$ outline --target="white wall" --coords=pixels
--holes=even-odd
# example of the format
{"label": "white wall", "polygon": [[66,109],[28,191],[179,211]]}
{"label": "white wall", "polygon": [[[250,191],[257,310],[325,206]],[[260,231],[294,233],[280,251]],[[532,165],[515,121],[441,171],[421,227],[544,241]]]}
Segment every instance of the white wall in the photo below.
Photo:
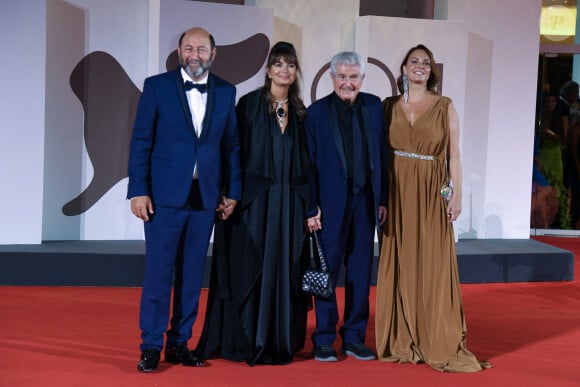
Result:
{"label": "white wall", "polygon": [[489,124],[490,108],[490,95],[492,71],[493,42],[476,34],[469,32],[468,37],[466,72],[464,110],[462,116],[461,131],[463,178],[463,214],[455,224],[457,237],[464,239],[484,238],[486,233],[484,220],[485,192],[487,173],[487,160],[491,152],[488,142],[490,128]]}
{"label": "white wall", "polygon": [[[491,68],[485,65],[490,62],[477,56],[475,60],[471,58],[475,54],[469,49],[472,37],[464,23],[402,18],[393,18],[368,16],[359,18],[355,22],[356,28],[355,50],[364,56],[378,60],[391,71],[395,80],[400,74],[400,64],[408,49],[420,43],[426,45],[434,54],[436,62],[443,65],[441,92],[452,99],[460,118],[460,127],[464,127],[466,108],[473,96],[481,97],[485,89],[466,88],[467,84],[482,83],[477,80],[489,79]],[[468,156],[463,164],[463,172],[466,177],[463,192],[463,215],[454,223],[458,238],[474,238],[481,234],[480,228],[470,226],[475,222],[471,204],[474,200],[481,202],[482,196],[471,190],[473,169],[481,169],[488,150],[485,143],[480,141],[481,136],[474,136],[474,132],[487,133],[486,121],[472,122],[468,129],[460,138],[461,149],[471,148],[471,144],[475,143],[481,157],[474,159]],[[367,91],[379,95],[382,99],[392,95],[389,78],[375,65],[369,63],[363,87]],[[468,74],[467,68],[477,70]],[[386,39],[376,39],[375,36],[384,36]],[[469,62],[475,67],[468,67]]]}
{"label": "white wall", "polygon": [[0,165],[0,244],[20,243],[25,244],[41,243],[43,205],[44,131],[45,92],[45,73],[46,53],[45,46],[46,8],[44,3],[36,0],[23,0],[18,2],[0,1],[0,50],[2,57],[0,65]]}
{"label": "white wall", "polygon": [[[446,14],[447,20],[466,23],[470,31],[492,42],[489,52],[492,56],[491,61],[490,100],[482,97],[480,104],[484,107],[489,104],[488,127],[486,170],[484,184],[478,184],[478,188],[484,192],[484,206],[480,220],[482,232],[478,238],[528,238],[530,229],[529,219],[531,194],[530,195],[533,149],[533,138],[539,45],[539,25],[541,6],[541,0],[494,0],[480,1],[446,0],[436,6],[447,5]],[[464,153],[464,159],[472,156]],[[464,132],[471,129],[464,127]]]}
{"label": "white wall", "polygon": [[[131,216],[125,196],[126,179],[118,183],[99,201],[85,213],[72,219],[60,214],[62,206],[81,192],[92,179],[92,167],[82,140],[82,107],[70,94],[70,86],[62,84],[80,57],[94,51],[104,51],[114,56],[137,87],[141,89],[144,77],[163,70],[158,64],[168,41],[175,40],[180,31],[193,25],[202,25],[212,32],[221,45],[243,40],[257,31],[283,39],[285,30],[300,50],[305,104],[310,104],[310,89],[315,75],[336,51],[353,49],[369,52],[374,43],[385,51],[372,51],[373,56],[390,65],[396,77],[405,45],[420,39],[427,40],[445,66],[443,92],[452,97],[460,113],[464,170],[464,215],[457,224],[458,234],[464,237],[491,238],[528,238],[529,231],[530,183],[539,37],[540,0],[489,0],[485,1],[441,0],[437,2],[437,14],[446,21],[358,17],[358,0],[299,0],[293,1],[255,0],[255,6],[236,6],[181,0],[23,0],[16,2],[0,1],[0,47],[4,56],[0,68],[0,114],[3,118],[0,130],[0,244],[39,243],[43,237],[49,239],[142,239],[142,224]],[[363,89],[385,97],[391,94],[383,75],[371,69]],[[47,7],[58,3],[69,13],[62,25],[47,31]],[[46,33],[62,33],[72,24],[74,29],[85,29],[72,39],[70,48],[62,42],[45,43]],[[263,77],[262,72],[238,87],[238,97],[261,84]],[[316,91],[318,98],[331,91],[329,75],[324,73]],[[390,31],[388,35],[362,37],[373,23]],[[437,40],[425,33],[425,25],[444,32]],[[465,54],[455,57],[455,49]],[[58,52],[46,53],[46,47]]]}
{"label": "white wall", "polygon": [[63,1],[55,0],[47,2],[46,48],[47,52],[46,67],[46,108],[45,121],[44,158],[43,215],[42,240],[80,240],[81,228],[81,216],[67,217],[62,214],[62,205],[77,196],[83,186],[83,113],[78,100],[70,88],[69,79],[73,64],[83,57],[85,52],[85,13],[83,9]]}
{"label": "white wall", "polygon": [[[131,215],[126,197],[127,178],[123,179],[113,186],[104,196],[85,212],[77,216],[65,216],[62,212],[62,206],[80,194],[90,183],[94,176],[93,166],[85,148],[83,133],[83,109],[77,98],[72,94],[68,80],[71,71],[83,56],[96,51],[103,51],[113,56],[138,88],[142,88],[145,77],[165,71],[165,61],[169,53],[176,49],[180,33],[191,26],[201,25],[211,31],[219,45],[225,45],[235,43],[257,32],[271,35],[273,20],[272,10],[177,0],[126,0],[122,2],[114,0],[49,0],[55,8],[66,8],[69,14],[60,14],[66,21],[55,26],[56,31],[49,31],[56,42],[49,47],[55,49],[47,54],[58,64],[51,67],[59,74],[58,80],[46,80],[51,86],[49,91],[63,101],[51,103],[50,115],[56,118],[46,122],[47,131],[51,133],[46,164],[50,172],[45,187],[45,210],[43,240],[65,240],[69,239],[94,240],[143,239],[142,222]],[[238,93],[244,93],[262,84],[263,73],[259,73],[238,87]],[[73,54],[71,46],[78,47]],[[70,23],[76,27],[67,28]],[[233,25],[237,28],[227,28]]]}
{"label": "white wall", "polygon": [[79,215],[67,216],[63,214],[62,207],[81,193],[93,179],[93,167],[85,148],[84,137],[83,107],[70,88],[69,77],[76,64],[85,56],[96,51],[104,51],[115,58],[135,84],[140,86],[147,73],[149,18],[149,0],[126,0],[122,2],[114,0],[47,0],[49,27],[47,31],[48,64],[47,69],[52,75],[47,81],[46,155],[45,160],[46,173],[44,201],[44,215],[43,240],[92,239],[142,239],[142,225],[130,215],[128,203],[125,199],[127,181],[121,180],[87,211]]}

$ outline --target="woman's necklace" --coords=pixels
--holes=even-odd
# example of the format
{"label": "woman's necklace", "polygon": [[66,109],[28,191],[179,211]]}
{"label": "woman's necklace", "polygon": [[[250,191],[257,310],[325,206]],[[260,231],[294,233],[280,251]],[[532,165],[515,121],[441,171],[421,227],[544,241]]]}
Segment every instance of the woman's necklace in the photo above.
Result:
{"label": "woman's necklace", "polygon": [[283,100],[276,100],[275,114],[276,114],[280,128],[282,129],[287,115],[287,112],[284,110],[283,105],[288,102],[288,98]]}

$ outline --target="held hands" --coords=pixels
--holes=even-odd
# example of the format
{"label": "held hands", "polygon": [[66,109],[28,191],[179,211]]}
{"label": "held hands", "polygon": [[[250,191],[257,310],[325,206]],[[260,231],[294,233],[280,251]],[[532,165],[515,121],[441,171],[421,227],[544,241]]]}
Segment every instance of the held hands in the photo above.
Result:
{"label": "held hands", "polygon": [[149,214],[154,214],[153,206],[152,202],[149,196],[138,196],[131,198],[131,211],[136,217],[141,219],[146,222],[149,221]]}
{"label": "held hands", "polygon": [[306,230],[307,232],[311,232],[322,229],[321,218],[321,211],[319,207],[318,206],[318,210],[317,214],[313,217],[307,219],[306,224]]}
{"label": "held hands", "polygon": [[226,220],[233,212],[236,206],[237,202],[237,200],[227,198],[223,195],[222,198],[217,208],[216,207],[216,212],[220,213],[219,217],[223,220]]}
{"label": "held hands", "polygon": [[[321,216],[321,211],[318,206],[318,212],[316,216],[307,219],[306,224],[306,231],[311,232],[322,229]],[[385,222],[387,213],[386,207],[380,205],[379,210],[379,221],[381,225]]]}

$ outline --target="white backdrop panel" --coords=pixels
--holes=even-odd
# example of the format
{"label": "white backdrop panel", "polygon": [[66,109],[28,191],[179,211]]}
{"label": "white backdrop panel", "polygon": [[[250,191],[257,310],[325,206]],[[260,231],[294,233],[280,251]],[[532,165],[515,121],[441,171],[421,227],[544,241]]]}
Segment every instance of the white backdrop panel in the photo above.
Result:
{"label": "white backdrop panel", "polygon": [[[463,128],[464,104],[466,97],[466,64],[468,60],[468,33],[463,23],[444,22],[440,21],[396,18],[376,17],[369,16],[356,19],[356,50],[363,56],[377,59],[389,68],[396,79],[400,74],[400,64],[408,49],[419,44],[424,44],[433,52],[436,62],[443,65],[442,84],[441,92],[452,99],[460,117],[460,127]],[[384,98],[392,95],[392,88],[383,71],[379,70],[377,66],[369,64],[364,89]],[[463,230],[469,228],[471,214],[465,211],[455,224],[456,230],[460,236]],[[463,208],[467,208],[466,202],[471,194],[463,184]],[[466,171],[464,163],[464,174],[470,175],[470,171]],[[459,139],[462,144],[464,135]]]}
{"label": "white backdrop panel", "polygon": [[[464,217],[457,223],[460,235],[482,238],[527,238],[529,234],[530,185],[538,52],[539,21],[541,0],[490,0],[483,2],[456,0],[436,0],[437,13],[449,21],[413,20],[365,17],[358,20],[358,0],[299,0],[293,1],[255,0],[255,6],[234,6],[182,0],[36,0],[24,0],[16,2],[0,1],[0,42],[5,60],[0,64],[0,113],[3,118],[0,134],[0,211],[0,243],[41,243],[43,214],[47,237],[60,238],[68,234],[83,239],[142,239],[142,224],[131,216],[125,196],[126,178],[117,184],[89,210],[72,221],[58,212],[72,196],[68,187],[77,186],[80,192],[92,179],[93,169],[77,132],[71,132],[73,127],[82,132],[82,108],[79,103],[66,113],[58,110],[72,103],[69,95],[54,95],[54,90],[66,89],[46,80],[43,69],[47,61],[46,47],[37,40],[47,33],[46,5],[56,1],[76,7],[84,13],[84,38],[76,37],[85,50],[82,55],[104,50],[117,60],[137,87],[141,88],[145,77],[164,70],[156,65],[165,60],[167,50],[175,49],[179,32],[198,23],[212,32],[219,44],[233,44],[261,31],[271,39],[274,16],[295,26],[291,39],[297,40],[302,31],[301,56],[304,79],[304,100],[308,106],[313,78],[334,53],[355,48],[388,63],[395,75],[406,46],[421,39],[433,49],[437,59],[444,63],[443,93],[452,97],[460,114],[463,129],[464,193]],[[64,126],[46,136],[69,135],[67,139],[46,139],[52,153],[48,157],[47,179],[63,179],[57,165],[72,164],[66,187],[55,188],[56,181],[44,182],[45,121],[54,128],[59,114],[67,116]],[[51,41],[58,52],[49,54],[57,60],[45,69],[49,72],[61,64],[60,80],[82,58]],[[390,93],[383,74],[370,67],[363,89],[383,97]],[[238,86],[238,97],[262,84],[263,71]],[[331,91],[331,81],[325,73],[316,90],[319,97]],[[427,25],[440,33],[437,40],[424,32]],[[64,145],[75,148],[66,150],[66,157],[56,154]],[[51,110],[56,102],[59,109],[45,113],[45,97]],[[407,44],[394,48],[392,41]],[[45,204],[52,207],[43,210],[43,189]],[[381,33],[369,33],[376,27]]]}
{"label": "white backdrop panel", "polygon": [[479,238],[528,238],[530,231],[530,211],[534,124],[539,45],[539,23],[542,0],[490,0],[484,1],[438,0],[435,7],[446,6],[447,20],[465,23],[471,32],[492,42],[493,54],[491,60],[490,95],[489,102],[482,98],[482,107],[489,103],[489,129],[485,181],[478,187],[485,192],[485,204],[481,214],[483,225],[483,234]]}
{"label": "white backdrop panel", "polygon": [[46,26],[46,2],[35,0],[0,1],[0,45],[2,58],[0,65],[0,154],[0,244],[33,244],[41,241],[43,207],[42,202],[43,185],[45,89],[45,73],[46,51],[44,41]]}
{"label": "white backdrop panel", "polygon": [[44,189],[43,224],[42,240],[80,240],[80,231],[81,217],[63,216],[62,209],[64,204],[79,194],[83,186],[83,148],[83,113],[79,101],[70,88],[69,79],[73,67],[85,54],[85,22],[86,16],[85,9],[60,0],[47,1],[47,25],[46,102],[45,127]]}

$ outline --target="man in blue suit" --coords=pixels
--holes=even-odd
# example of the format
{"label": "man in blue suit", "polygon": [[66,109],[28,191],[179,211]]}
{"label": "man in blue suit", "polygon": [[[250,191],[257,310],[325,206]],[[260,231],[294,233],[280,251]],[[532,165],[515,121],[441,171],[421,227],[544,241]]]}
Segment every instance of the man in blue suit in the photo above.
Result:
{"label": "man in blue suit", "polygon": [[[241,196],[241,175],[239,163],[239,144],[235,109],[235,86],[208,72],[216,54],[214,38],[202,28],[193,28],[181,34],[178,50],[181,67],[175,70],[147,78],[143,88],[132,133],[128,171],[129,177],[128,194],[133,214],[144,221],[146,248],[146,261],[140,312],[140,327],[142,332],[141,357],[138,367],[139,372],[149,372],[157,369],[166,332],[165,360],[170,363],[180,363],[186,366],[206,366],[205,362],[190,351],[187,345],[197,313],[207,251],[216,213],[224,220],[230,215]],[[174,288],[172,319],[166,333],[169,317],[172,284]]]}
{"label": "man in blue suit", "polygon": [[[359,92],[365,73],[365,63],[359,54],[352,52],[343,52],[333,56],[330,73],[335,91],[308,107],[305,123],[309,150],[314,172],[311,184],[313,201],[309,211],[308,230],[320,230],[321,242],[327,258],[331,275],[337,278],[343,261],[346,270],[344,319],[340,331],[342,339],[342,353],[360,360],[371,360],[376,358],[374,352],[365,345],[365,336],[369,315],[369,298],[374,250],[375,227],[383,223],[386,217],[386,139],[380,99],[376,96]],[[314,345],[314,358],[319,361],[338,361],[338,356],[332,345],[337,335],[338,312],[336,298],[334,293],[330,298],[317,297],[315,301],[316,327],[312,337]]]}

